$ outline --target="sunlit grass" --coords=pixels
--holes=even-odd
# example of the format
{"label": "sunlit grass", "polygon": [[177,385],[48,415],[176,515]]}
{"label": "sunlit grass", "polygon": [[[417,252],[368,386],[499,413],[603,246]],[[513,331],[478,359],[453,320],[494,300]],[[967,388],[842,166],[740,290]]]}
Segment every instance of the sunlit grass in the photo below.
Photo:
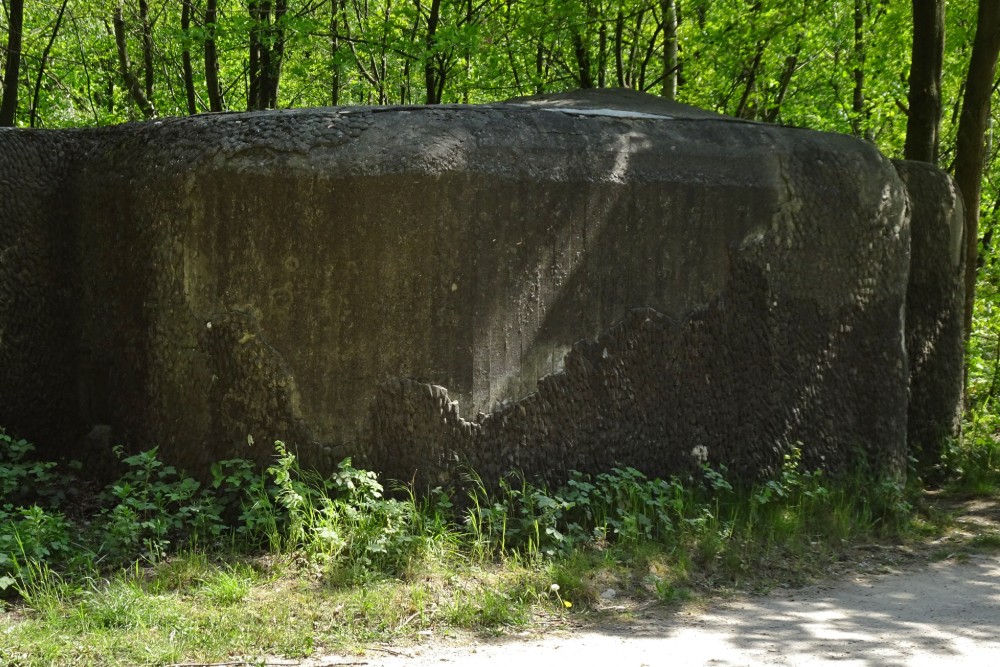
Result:
{"label": "sunlit grass", "polygon": [[[819,575],[849,541],[902,537],[915,514],[897,482],[872,480],[862,472],[836,480],[802,469],[797,451],[790,452],[779,475],[759,484],[734,489],[719,470],[703,469],[701,478],[655,480],[629,468],[591,477],[574,473],[568,485],[554,489],[533,485],[516,476],[503,480],[495,492],[475,480],[461,503],[440,489],[420,498],[411,493],[385,499],[376,476],[344,463],[330,479],[301,471],[294,457],[281,447],[266,479],[238,461],[218,467],[229,498],[239,500],[240,524],[224,530],[223,507],[147,453],[131,458],[139,472],[130,478],[134,486],[115,495],[149,522],[178,526],[180,517],[196,510],[218,538],[211,549],[173,529],[146,528],[115,523],[119,543],[157,546],[124,566],[101,566],[104,555],[95,552],[78,570],[59,569],[36,557],[44,543],[11,555],[15,611],[0,619],[0,665],[127,665],[225,661],[233,656],[306,656],[318,651],[353,651],[376,642],[412,641],[422,635],[462,631],[494,636],[529,626],[540,617],[559,619],[591,611],[599,615],[643,603],[671,608],[691,602],[710,591],[763,590],[780,581],[803,581]],[[42,509],[24,516],[31,525],[48,526],[62,543],[65,523],[49,522]],[[928,516],[919,531],[933,531],[934,519]]]}

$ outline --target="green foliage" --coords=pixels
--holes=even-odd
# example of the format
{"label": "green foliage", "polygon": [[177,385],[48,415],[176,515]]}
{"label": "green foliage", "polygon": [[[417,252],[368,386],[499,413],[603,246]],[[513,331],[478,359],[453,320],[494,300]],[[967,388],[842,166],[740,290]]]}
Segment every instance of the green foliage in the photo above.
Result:
{"label": "green foliage", "polygon": [[752,530],[761,531],[770,540],[786,540],[795,535],[826,535],[845,540],[856,534],[892,534],[900,529],[911,514],[912,508],[907,500],[904,485],[898,480],[877,477],[863,464],[859,464],[855,472],[832,483],[821,470],[806,471],[802,468],[800,447],[796,447],[784,456],[782,469],[776,478],[765,482],[751,493],[746,523]]}
{"label": "green foliage", "polygon": [[[464,523],[473,554],[480,558],[498,558],[521,554],[531,557],[570,558],[582,548],[611,548],[632,552],[650,543],[674,550],[680,563],[690,560],[703,569],[746,570],[747,549],[776,549],[800,551],[825,540],[836,543],[861,536],[892,536],[904,529],[913,511],[901,482],[874,477],[864,466],[833,482],[820,470],[806,471],[801,464],[801,448],[795,447],[785,457],[783,467],[776,476],[745,489],[734,489],[722,472],[704,466],[697,481],[649,479],[633,468],[623,468],[591,477],[575,472],[565,486],[552,490],[532,486],[518,476],[516,484],[502,482],[496,495],[489,494],[481,482],[473,485]],[[562,589],[577,590],[579,585],[560,579]],[[673,588],[675,583],[662,583],[656,586]]]}
{"label": "green foliage", "polygon": [[80,564],[81,560],[71,537],[76,531],[58,508],[66,497],[64,488],[71,483],[71,477],[62,477],[57,471],[57,463],[38,461],[31,457],[35,447],[23,439],[15,440],[0,429],[0,594],[11,589],[24,596],[34,579],[49,570],[39,571],[35,564],[44,563],[59,567],[72,567]]}
{"label": "green foliage", "polygon": [[246,567],[230,567],[213,572],[211,576],[203,580],[199,593],[203,596],[212,604],[218,606],[233,606],[243,602],[258,579],[254,571]]}
{"label": "green foliage", "polygon": [[[506,3],[495,0],[472,4],[442,0],[432,34],[429,4],[348,0],[344,2],[290,3],[290,12],[265,24],[262,37],[266,47],[282,46],[278,107],[306,107],[337,102],[351,104],[421,103],[429,99],[429,81],[439,89],[442,102],[491,102],[516,96],[585,87],[624,87],[658,93],[663,88],[666,35],[658,0],[627,0],[617,3],[546,0]],[[750,119],[847,132],[877,141],[888,154],[899,154],[905,130],[906,78],[910,60],[911,6],[904,2],[863,3],[857,17],[854,3],[839,0],[766,0],[748,5],[743,0],[680,1],[676,38],[680,50],[679,101]],[[55,33],[58,3],[28,3],[25,19],[24,66],[18,122],[29,123],[35,81],[40,81],[36,125],[101,125],[139,118],[138,106],[129,98],[108,27],[115,5],[101,0],[75,1]],[[151,101],[162,116],[188,114],[181,53],[189,51],[196,111],[208,111],[205,51],[211,37],[217,48],[222,92],[226,109],[247,109],[250,78],[246,65],[251,32],[261,29],[244,2],[220,0],[216,22],[208,25],[200,8],[185,31],[181,25],[181,2],[150,1]],[[959,100],[976,16],[974,3],[951,3],[947,15],[944,100]],[[143,27],[136,1],[123,3],[127,43],[134,74],[144,81]],[[954,143],[954,109],[945,109],[943,133],[946,157]],[[6,32],[6,16],[0,12],[0,31]]]}
{"label": "green foliage", "polygon": [[[74,532],[73,526],[60,514],[47,511],[37,505],[20,508],[6,503],[0,511],[0,592],[11,588],[23,596],[32,579],[38,574],[36,564],[66,568],[81,564],[81,556],[71,538]],[[88,557],[84,554],[82,560]]]}
{"label": "green foliage", "polygon": [[267,474],[256,470],[252,462],[242,459],[230,459],[211,465],[212,482],[211,488],[222,511],[220,516],[226,525],[235,527],[236,534],[255,546],[269,544],[276,547],[280,541],[281,526],[288,521],[288,515],[277,503],[278,488],[270,482]]}
{"label": "green foliage", "polygon": [[[835,480],[803,468],[800,450],[791,449],[775,478],[744,488],[731,486],[724,471],[705,467],[692,479],[656,480],[628,467],[596,475],[573,473],[565,485],[549,489],[513,475],[490,493],[480,480],[471,485],[464,505],[439,488],[420,498],[403,489],[389,499],[376,476],[344,460],[330,477],[301,469],[294,454],[279,441],[273,464],[261,473],[244,461],[230,460],[213,467],[213,483],[203,487],[160,460],[155,449],[122,458],[127,470],[102,494],[105,508],[83,523],[37,505],[7,505],[0,526],[0,553],[7,590],[26,606],[27,619],[0,637],[0,658],[28,665],[95,661],[178,663],[190,655],[230,655],[236,645],[260,652],[308,653],[317,641],[333,641],[334,633],[347,633],[352,642],[384,638],[402,630],[451,625],[494,634],[527,622],[535,605],[565,613],[600,602],[606,586],[594,580],[595,572],[608,573],[617,588],[640,588],[650,597],[669,604],[684,602],[698,587],[697,576],[727,582],[762,576],[772,562],[789,558],[801,570],[817,553],[817,545],[902,531],[911,509],[898,483],[870,477],[862,466],[854,475]],[[234,549],[257,554],[263,546],[271,552],[248,561]],[[32,632],[48,637],[46,645],[24,638]],[[992,548],[993,542],[984,538],[972,548]],[[284,576],[271,593],[266,584]],[[30,651],[6,648],[28,644]]]}
{"label": "green foliage", "polygon": [[946,443],[942,465],[943,476],[952,486],[967,492],[988,493],[995,490],[1000,480],[1000,377],[1000,265],[990,251],[989,240],[996,233],[998,207],[994,206],[992,212],[981,221],[986,237],[982,250],[985,256],[980,272],[973,318],[973,331],[967,349],[967,383],[966,410],[961,439]]}
{"label": "green foliage", "polygon": [[287,526],[278,546],[284,550],[299,549],[335,569],[342,568],[358,575],[381,572],[392,573],[400,571],[419,548],[421,536],[415,532],[417,511],[414,503],[384,498],[382,486],[373,472],[354,469],[349,458],[342,461],[333,475],[327,478],[301,470],[294,455],[278,442],[276,463],[267,469],[277,489],[277,503],[287,514]]}
{"label": "green foliage", "polygon": [[[632,544],[645,541],[660,541],[675,535],[678,524],[697,521],[685,515],[692,502],[693,494],[676,478],[667,481],[658,479],[651,480],[635,469],[626,467],[592,477],[575,471],[565,486],[555,490],[534,487],[518,476],[514,485],[507,480],[501,480],[499,496],[493,498],[480,482],[473,485],[465,521],[474,543],[480,545],[480,552],[485,555],[520,549],[530,554],[554,555],[567,553],[579,545],[596,540]],[[707,470],[708,479],[724,488],[730,488],[717,472]]]}
{"label": "green foliage", "polygon": [[57,463],[49,461],[39,461],[30,455],[36,450],[32,444],[23,439],[14,439],[0,428],[0,497],[5,503],[18,504],[38,502],[51,507],[57,506],[66,499],[66,475],[56,471]]}
{"label": "green foliage", "polygon": [[[200,483],[189,477],[182,477],[173,466],[164,465],[157,455],[157,448],[121,459],[129,469],[103,494],[107,508],[100,517],[106,531],[104,545],[111,555],[120,559],[133,557],[137,552],[153,562],[165,556],[172,544],[181,545],[203,541],[210,544],[221,536],[225,528],[221,518],[222,508],[215,497],[201,488]],[[119,448],[116,452],[121,458],[122,453]]]}
{"label": "green foliage", "polygon": [[[754,536],[770,544],[787,544],[827,533],[838,539],[898,530],[911,512],[901,486],[890,480],[876,480],[861,469],[855,476],[831,485],[820,471],[804,471],[799,447],[790,450],[778,475],[745,491],[733,490],[723,471],[704,467],[696,481],[650,479],[631,467],[592,476],[574,472],[564,486],[553,489],[529,483],[522,475],[501,480],[495,494],[473,475],[466,505],[459,511],[446,492],[438,488],[419,501],[411,494],[401,499],[383,497],[384,489],[373,472],[356,469],[347,458],[329,478],[301,469],[294,454],[278,441],[274,463],[260,474],[247,461],[231,460],[213,466],[213,481],[207,488],[159,460],[156,449],[121,458],[127,469],[102,495],[104,503],[90,529],[82,533],[60,513],[36,505],[18,506],[7,502],[0,511],[0,583],[9,588],[36,562],[63,569],[73,563],[87,571],[107,556],[119,563],[141,558],[152,564],[191,547],[213,549],[226,544],[304,555],[336,579],[362,579],[381,574],[399,575],[436,544],[447,544],[480,560],[525,556],[530,559],[566,557],[582,547],[609,545],[630,550],[649,543],[688,548],[694,561],[707,564],[725,556],[729,544]],[[30,463],[24,458],[31,449],[23,444],[13,450],[18,479],[50,476],[51,466]]]}
{"label": "green foliage", "polygon": [[480,589],[471,592],[459,591],[450,602],[445,614],[445,619],[451,624],[459,627],[498,630],[504,627],[522,625],[527,619],[530,603],[537,598],[537,593],[530,588],[515,588],[506,590]]}

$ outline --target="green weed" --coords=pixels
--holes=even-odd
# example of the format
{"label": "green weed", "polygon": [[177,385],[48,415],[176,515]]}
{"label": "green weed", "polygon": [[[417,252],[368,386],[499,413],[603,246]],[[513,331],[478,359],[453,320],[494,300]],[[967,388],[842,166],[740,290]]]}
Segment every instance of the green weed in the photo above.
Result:
{"label": "green weed", "polygon": [[382,486],[373,472],[355,469],[348,458],[339,464],[337,472],[327,478],[300,469],[294,456],[279,441],[276,445],[278,454],[276,463],[267,469],[277,487],[276,502],[287,515],[287,523],[278,545],[282,551],[300,550],[310,557],[326,564],[331,570],[352,572],[356,576],[363,576],[367,573],[399,573],[423,546],[424,535],[416,531],[418,526],[435,526],[437,519],[419,520],[416,502],[384,498]]}
{"label": "green weed", "polygon": [[523,626],[528,621],[530,603],[537,599],[538,594],[534,591],[518,586],[498,590],[491,588],[477,588],[471,591],[459,590],[450,601],[445,611],[444,618],[448,623],[456,627],[480,630],[497,633],[506,628]]}
{"label": "green weed", "polygon": [[0,635],[0,657],[33,655],[15,664],[142,663],[225,657],[231,653],[301,655],[317,645],[375,641],[442,625],[495,633],[526,623],[540,604],[550,613],[604,605],[618,596],[648,597],[670,605],[685,601],[709,581],[733,584],[766,577],[775,562],[806,570],[822,550],[859,537],[892,535],[905,528],[912,512],[901,484],[871,477],[864,468],[836,480],[803,468],[800,450],[792,448],[775,478],[743,488],[731,485],[724,470],[705,467],[692,478],[651,479],[631,467],[594,475],[571,473],[566,484],[551,488],[512,474],[490,491],[472,472],[462,506],[443,488],[420,497],[404,487],[388,498],[378,477],[344,460],[329,477],[302,469],[293,453],[278,442],[273,464],[261,472],[239,459],[213,466],[213,481],[205,487],[160,460],[155,449],[122,458],[127,471],[101,496],[106,506],[82,526],[52,508],[5,503],[0,528],[0,559],[8,590],[24,604],[27,617]]}
{"label": "green weed", "polygon": [[202,596],[211,604],[221,607],[232,606],[243,602],[251,590],[257,579],[257,575],[252,569],[245,566],[234,566],[218,570],[210,576],[204,579],[197,593]]}
{"label": "green weed", "polygon": [[58,470],[58,464],[50,461],[39,461],[31,456],[35,450],[34,445],[23,439],[14,439],[0,428],[0,498],[12,505],[24,505],[39,504],[48,508],[58,507],[66,498],[68,488],[72,488],[72,475],[64,470]]}
{"label": "green weed", "polygon": [[970,547],[976,550],[985,551],[995,551],[1000,550],[1000,536],[996,533],[986,533],[974,536],[970,542]]}

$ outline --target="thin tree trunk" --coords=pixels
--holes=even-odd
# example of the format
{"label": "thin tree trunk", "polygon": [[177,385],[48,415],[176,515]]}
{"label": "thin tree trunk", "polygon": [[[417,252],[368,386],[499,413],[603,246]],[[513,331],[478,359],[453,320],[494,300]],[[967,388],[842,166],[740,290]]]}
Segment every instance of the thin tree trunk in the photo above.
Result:
{"label": "thin tree trunk", "polygon": [[[653,87],[661,80],[662,76],[657,76],[647,87],[646,82],[649,65],[653,58],[657,41],[662,30],[662,21],[656,24],[653,35],[649,40],[640,64],[637,89],[645,92]],[[638,18],[642,18],[642,12]],[[636,35],[640,34],[637,29]],[[637,26],[641,21],[637,21]]]}
{"label": "thin tree trunk", "polygon": [[269,44],[271,11],[271,0],[262,0],[259,5],[259,13],[261,21],[258,25],[258,30],[257,34],[258,44],[259,67],[257,81],[257,98],[255,108],[264,109],[268,107],[269,87],[269,73],[271,69],[271,48]]}
{"label": "thin tree trunk", "polygon": [[193,74],[190,45],[190,32],[191,18],[193,10],[192,4],[192,0],[183,0],[181,19],[181,26],[184,37],[184,47],[182,53],[182,60],[184,84],[186,96],[187,108],[189,115],[197,114],[196,97]]}
{"label": "thin tree trunk", "polygon": [[607,54],[607,22],[601,21],[599,26],[598,37],[598,77],[597,84],[598,88],[604,88],[606,84]]}
{"label": "thin tree trunk", "polygon": [[20,62],[23,26],[23,0],[11,0],[8,11],[9,20],[5,67],[3,82],[2,101],[0,101],[0,126],[14,126],[17,108]]}
{"label": "thin tree trunk", "polygon": [[248,4],[248,10],[251,20],[249,35],[248,95],[247,106],[249,110],[263,109],[262,99],[262,89],[263,52],[262,35],[263,29],[262,4],[261,0],[251,0]]}
{"label": "thin tree trunk", "polygon": [[287,12],[287,0],[276,0],[274,22],[269,31],[267,68],[265,72],[266,78],[266,98],[265,103],[268,108],[277,108],[278,95],[285,48],[284,18]]}
{"label": "thin tree trunk", "polygon": [[676,98],[678,77],[677,18],[677,10],[675,0],[661,0],[661,7],[664,37],[663,56],[662,96],[671,101]]}
{"label": "thin tree trunk", "polygon": [[[472,66],[474,54],[472,50],[470,42],[466,42],[463,55],[465,62],[465,79],[463,85],[463,104],[469,104],[471,99],[470,92],[470,83],[472,71]],[[475,18],[473,0],[467,0],[465,18],[465,26],[473,26]]]}
{"label": "thin tree trunk", "polygon": [[[408,58],[404,62],[404,75],[402,85],[403,89],[401,93],[401,104],[412,104],[413,92],[412,74],[414,61]],[[416,43],[417,36],[422,17],[420,11],[418,0],[417,5],[417,10],[413,15],[413,22],[408,35],[408,39],[410,43]]]}
{"label": "thin tree trunk", "polygon": [[764,116],[765,121],[772,123],[778,120],[780,113],[781,106],[795,72],[798,65],[798,58],[801,51],[801,41],[798,39],[792,54],[786,57],[785,66],[780,77],[778,88],[773,105],[768,110]]}
{"label": "thin tree trunk", "polygon": [[29,127],[36,127],[38,105],[40,96],[40,91],[44,73],[48,60],[49,55],[59,32],[64,14],[69,0],[63,0],[58,13],[55,25],[41,57],[35,83],[30,110],[29,119]]}
{"label": "thin tree trunk", "polygon": [[337,106],[339,103],[339,96],[341,85],[341,67],[339,62],[340,34],[339,35],[341,10],[340,0],[331,0],[330,7],[331,12],[330,27],[331,41],[330,48],[332,68],[330,97],[332,106]]}
{"label": "thin tree trunk", "polygon": [[439,92],[441,86],[438,80],[438,73],[435,63],[435,49],[437,41],[436,36],[437,28],[439,23],[441,0],[432,0],[427,22],[427,30],[425,40],[426,50],[425,73],[425,80],[427,99],[426,104],[439,104],[441,100]]}
{"label": "thin tree trunk", "polygon": [[[384,86],[384,80],[380,78],[379,72],[372,56],[369,56],[370,60],[370,65],[366,67],[363,57],[357,50],[355,44],[355,40],[352,38],[350,22],[345,21],[343,27],[345,39],[350,48],[353,57],[358,71],[361,75],[371,86],[376,91],[379,96],[380,101],[385,97]],[[354,0],[353,5],[354,13],[358,25],[363,26],[367,13],[363,17],[359,6],[357,0]]]}
{"label": "thin tree trunk", "polygon": [[750,97],[754,89],[766,47],[766,42],[762,41],[758,43],[754,58],[749,69],[746,73],[746,80],[744,90],[735,112],[735,116],[741,118],[748,118],[752,119],[753,113],[749,108]]}
{"label": "thin tree trunk", "polygon": [[963,195],[965,206],[965,254],[966,268],[965,335],[970,336],[977,275],[978,228],[982,180],[986,152],[985,137],[989,120],[990,104],[1000,46],[1000,3],[993,0],[981,0],[978,7],[978,19],[970,61],[958,130],[955,164],[955,181]]}
{"label": "thin tree trunk", "polygon": [[854,135],[860,137],[864,131],[863,115],[865,110],[864,87],[864,69],[865,57],[863,0],[854,0],[854,67],[853,72],[854,84],[852,102],[852,129]]}
{"label": "thin tree trunk", "polygon": [[904,149],[904,158],[937,164],[939,149],[939,131],[942,108],[941,92],[943,59],[945,40],[945,11],[944,0],[913,0],[913,20],[912,59],[909,79],[907,132]]}
{"label": "thin tree trunk", "polygon": [[620,8],[617,14],[615,23],[614,44],[615,57],[616,77],[618,87],[625,87],[624,64],[623,51],[624,15]]}
{"label": "thin tree trunk", "polygon": [[515,83],[515,85],[519,95],[524,94],[521,78],[519,75],[517,63],[514,57],[512,46],[510,42],[509,34],[505,31],[503,35],[506,47],[505,50],[511,69],[511,73]]}
{"label": "thin tree trunk", "polygon": [[127,49],[125,25],[122,13],[122,6],[120,2],[116,7],[113,22],[113,28],[117,51],[119,69],[130,95],[146,119],[153,118],[156,114],[155,109],[144,93],[142,86],[131,68]]}
{"label": "thin tree trunk", "polygon": [[139,0],[139,15],[142,33],[142,49],[144,69],[144,74],[145,94],[147,99],[153,100],[154,76],[152,29],[149,19],[149,13],[148,0]]}
{"label": "thin tree trunk", "polygon": [[[627,87],[636,89],[636,68],[637,54],[639,51],[639,36],[643,34],[643,28],[646,11],[640,9],[637,14],[635,20],[633,35],[625,61],[626,65],[624,78]],[[644,79],[645,74],[646,62],[642,61],[641,65],[642,73],[641,79]],[[653,48],[653,43],[651,40],[650,45],[649,52],[651,55]],[[643,89],[642,82],[637,88]]]}
{"label": "thin tree trunk", "polygon": [[219,64],[217,48],[215,38],[218,17],[217,0],[207,0],[205,14],[206,37],[205,42],[205,75],[210,111],[215,112],[221,112],[224,108],[223,98],[219,81]]}
{"label": "thin tree trunk", "polygon": [[580,88],[589,89],[594,87],[594,82],[592,76],[589,52],[579,30],[574,30],[573,37],[574,53],[578,68],[578,77]]}
{"label": "thin tree trunk", "polygon": [[535,57],[535,80],[534,93],[537,95],[544,93],[544,76],[545,72],[544,51],[544,45],[542,39],[539,39],[537,46]]}
{"label": "thin tree trunk", "polygon": [[87,62],[88,60],[83,44],[80,25],[71,9],[69,16],[74,28],[74,32],[87,87],[87,93],[88,101],[93,119],[93,124],[99,124],[99,115],[97,111],[97,102],[95,97],[90,69]]}

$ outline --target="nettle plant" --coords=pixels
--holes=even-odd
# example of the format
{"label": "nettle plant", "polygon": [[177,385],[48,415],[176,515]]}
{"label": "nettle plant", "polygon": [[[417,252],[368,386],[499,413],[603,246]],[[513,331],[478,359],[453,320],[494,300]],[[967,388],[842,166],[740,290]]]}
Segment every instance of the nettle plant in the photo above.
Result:
{"label": "nettle plant", "polygon": [[105,527],[104,548],[114,557],[128,559],[138,554],[152,561],[162,558],[173,545],[198,545],[211,546],[228,530],[222,518],[224,507],[217,496],[192,478],[181,475],[174,466],[166,465],[157,457],[157,447],[125,458],[119,446],[114,452],[127,467],[127,471],[103,493],[105,508],[99,516],[99,522]]}
{"label": "nettle plant", "polygon": [[48,506],[60,505],[65,499],[65,476],[58,473],[56,462],[35,460],[32,455],[35,450],[34,445],[23,439],[15,439],[0,429],[0,497],[5,503],[22,505],[29,503],[40,502]]}
{"label": "nettle plant", "polygon": [[[424,535],[417,527],[425,524],[418,522],[416,504],[411,497],[408,501],[383,497],[384,490],[375,473],[354,468],[350,458],[343,460],[329,478],[300,468],[295,456],[280,441],[276,443],[276,461],[267,471],[278,491],[273,503],[281,509],[286,520],[284,529],[271,544],[283,550],[301,550],[335,568],[341,567],[358,574],[364,572],[397,573],[415,555]],[[272,502],[270,496],[258,497],[257,508]]]}
{"label": "nettle plant", "polygon": [[564,555],[583,545],[610,543],[626,546],[647,542],[664,543],[677,540],[683,535],[706,528],[706,524],[714,521],[717,508],[707,500],[733,491],[721,473],[705,465],[698,480],[649,478],[635,468],[625,467],[594,475],[573,471],[565,485],[553,489],[528,482],[523,475],[516,474],[500,481],[498,494],[490,493],[479,478],[470,473],[471,487],[465,525],[471,543],[479,554],[496,556],[513,551],[550,557]]}
{"label": "nettle plant", "polygon": [[66,478],[59,473],[55,462],[44,462],[33,460],[34,446],[23,439],[14,439],[0,429],[0,591],[5,591],[18,583],[20,574],[33,562],[47,562],[69,564],[78,558],[78,550],[71,537],[75,532],[59,508],[65,499]]}
{"label": "nettle plant", "polygon": [[65,489],[75,487],[54,463],[31,461],[32,446],[0,433],[0,491],[0,590],[11,589],[27,601],[34,580],[68,572],[81,581],[97,571],[137,563],[155,563],[186,549],[199,553],[240,550],[290,554],[340,581],[361,581],[380,576],[398,576],[437,546],[481,560],[572,558],[578,552],[617,546],[629,551],[644,544],[658,544],[683,561],[686,549],[700,562],[714,563],[731,551],[742,564],[742,544],[795,545],[827,534],[839,539],[900,528],[910,512],[901,486],[893,480],[874,480],[864,469],[852,478],[829,480],[821,472],[804,470],[798,447],[789,452],[775,478],[735,490],[726,479],[726,471],[705,466],[688,478],[652,479],[628,466],[592,476],[572,471],[566,484],[551,488],[512,473],[491,492],[471,471],[466,500],[454,504],[448,490],[435,489],[419,499],[405,486],[388,498],[375,473],[355,468],[346,458],[330,476],[302,469],[294,453],[277,441],[273,464],[263,471],[241,458],[214,464],[211,483],[204,485],[161,461],[156,448],[128,456],[116,449],[126,471],[97,497],[101,508],[89,517],[68,519],[60,509]]}

